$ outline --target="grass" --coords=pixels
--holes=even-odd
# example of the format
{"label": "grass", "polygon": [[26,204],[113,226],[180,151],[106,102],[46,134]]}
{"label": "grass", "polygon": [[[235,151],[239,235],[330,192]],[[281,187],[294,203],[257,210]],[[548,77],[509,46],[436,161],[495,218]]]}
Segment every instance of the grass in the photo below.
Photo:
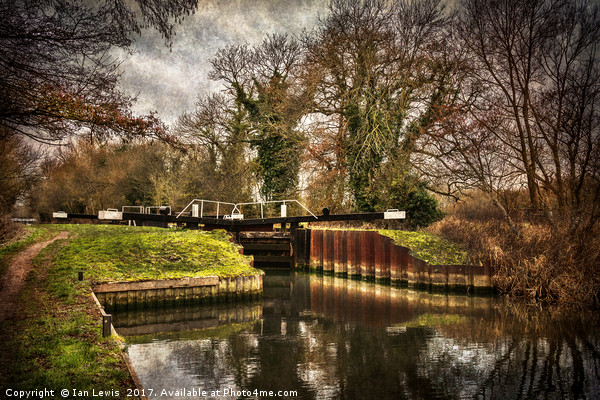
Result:
{"label": "grass", "polygon": [[113,281],[128,281],[183,278],[182,277],[215,275],[226,277],[255,274],[259,271],[251,267],[248,257],[239,254],[238,247],[229,241],[229,237],[225,231],[167,230],[160,228],[138,228],[118,226],[81,225],[68,227],[72,236],[69,246],[65,247],[55,261],[56,270],[64,275],[75,276],[79,270],[84,271],[84,276],[93,283]]}
{"label": "grass", "polygon": [[[134,387],[122,358],[119,338],[102,338],[101,333],[100,313],[91,297],[91,283],[106,281],[156,279],[210,275],[231,276],[251,274],[258,271],[251,267],[248,258],[240,254],[225,232],[221,231],[208,232],[92,225],[46,225],[30,229],[28,237],[1,249],[1,258],[6,265],[17,252],[38,241],[47,240],[63,229],[70,232],[69,240],[55,242],[45,249],[35,258],[33,268],[20,295],[14,321],[0,325],[0,340],[5,347],[0,354],[0,387],[27,390],[42,388],[58,390],[65,388],[83,390],[116,390],[121,398],[125,398],[127,388]],[[78,270],[84,270],[85,281],[77,281]]]}
{"label": "grass", "polygon": [[360,229],[343,227],[339,228],[311,226],[311,229],[321,229],[334,230],[338,229],[345,230],[359,230],[378,231],[381,235],[389,237],[393,240],[395,244],[410,249],[410,253],[415,257],[427,262],[432,265],[466,265],[474,263],[469,253],[465,248],[436,234],[420,231],[411,231],[372,229]]}
{"label": "grass", "polygon": [[85,390],[104,388],[112,388],[124,394],[126,389],[134,386],[121,355],[120,342],[115,338],[102,338],[100,330],[100,313],[90,295],[90,288],[80,285],[76,288],[58,290],[54,283],[55,275],[52,261],[67,244],[63,241],[50,245],[35,258],[33,268],[19,297],[17,313],[18,318],[0,327],[0,337],[4,345],[0,367],[0,387],[21,390],[32,390],[36,388],[47,388],[51,390],[70,389],[74,388]]}
{"label": "grass", "polygon": [[395,244],[409,248],[412,255],[433,265],[464,265],[472,263],[467,251],[458,245],[439,236],[430,233],[418,231],[380,230],[379,233],[385,236],[392,238]]}

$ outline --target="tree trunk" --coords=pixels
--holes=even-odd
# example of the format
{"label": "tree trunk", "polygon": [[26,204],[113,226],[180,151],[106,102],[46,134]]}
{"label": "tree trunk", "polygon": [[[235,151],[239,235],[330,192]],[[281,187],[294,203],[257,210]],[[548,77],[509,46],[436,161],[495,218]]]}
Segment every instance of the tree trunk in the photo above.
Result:
{"label": "tree trunk", "polygon": [[494,197],[492,193],[488,193],[489,196],[493,203],[501,212],[508,224],[511,230],[515,236],[520,238],[521,237],[521,233],[518,227],[514,222],[508,213],[508,212],[504,206]]}

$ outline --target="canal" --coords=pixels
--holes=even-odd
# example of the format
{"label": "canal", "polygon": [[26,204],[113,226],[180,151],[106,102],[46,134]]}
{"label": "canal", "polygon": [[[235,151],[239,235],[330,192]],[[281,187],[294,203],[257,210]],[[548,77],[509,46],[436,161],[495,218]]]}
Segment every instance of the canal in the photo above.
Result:
{"label": "canal", "polygon": [[266,270],[263,300],[161,309],[112,311],[115,329],[126,338],[128,354],[149,397],[181,399],[197,398],[388,399],[600,399],[600,319],[597,312],[578,309],[547,309],[494,297],[476,297],[426,292],[334,277],[283,270]]}

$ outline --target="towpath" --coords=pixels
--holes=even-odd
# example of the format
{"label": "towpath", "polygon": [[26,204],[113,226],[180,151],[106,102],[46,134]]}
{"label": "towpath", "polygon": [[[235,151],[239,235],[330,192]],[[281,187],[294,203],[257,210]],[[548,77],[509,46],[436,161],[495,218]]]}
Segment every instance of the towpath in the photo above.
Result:
{"label": "towpath", "polygon": [[26,278],[32,268],[32,262],[34,257],[44,248],[55,241],[61,239],[67,239],[69,234],[67,231],[62,231],[53,238],[47,241],[34,244],[17,255],[12,261],[6,273],[0,279],[0,322],[11,317],[16,307],[17,298],[25,283]]}

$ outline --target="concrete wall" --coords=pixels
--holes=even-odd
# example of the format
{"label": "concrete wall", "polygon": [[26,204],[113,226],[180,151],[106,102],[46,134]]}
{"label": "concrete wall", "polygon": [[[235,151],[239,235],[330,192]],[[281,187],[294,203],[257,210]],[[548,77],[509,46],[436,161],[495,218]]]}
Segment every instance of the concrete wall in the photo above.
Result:
{"label": "concrete wall", "polygon": [[222,278],[214,276],[190,278],[136,282],[122,282],[101,284],[93,287],[93,291],[104,308],[108,310],[119,308],[139,308],[168,305],[173,303],[192,304],[207,302],[254,298],[262,296],[263,284],[263,273],[251,276],[242,276],[227,278]]}
{"label": "concrete wall", "polygon": [[298,266],[307,265],[312,269],[366,279],[384,280],[392,283],[433,289],[437,288],[461,291],[493,292],[492,274],[489,267],[472,265],[432,265],[411,255],[408,248],[394,244],[391,238],[381,235],[375,231],[311,230],[310,235],[304,235],[310,239],[310,254],[308,263],[298,263]]}

